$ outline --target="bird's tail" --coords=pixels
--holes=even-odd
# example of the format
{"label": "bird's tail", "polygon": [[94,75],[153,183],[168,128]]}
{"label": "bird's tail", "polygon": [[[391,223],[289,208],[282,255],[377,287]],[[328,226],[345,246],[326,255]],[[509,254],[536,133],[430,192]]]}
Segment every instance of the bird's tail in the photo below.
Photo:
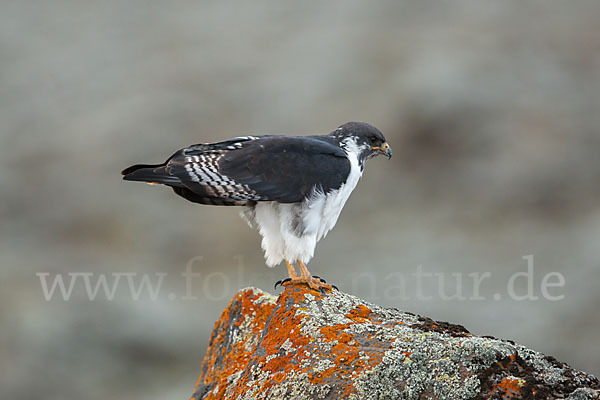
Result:
{"label": "bird's tail", "polygon": [[181,186],[181,182],[178,177],[170,175],[165,169],[166,165],[164,164],[149,165],[145,164],[137,164],[125,169],[121,172],[124,180],[135,181],[140,181],[153,184],[163,184],[171,186]]}

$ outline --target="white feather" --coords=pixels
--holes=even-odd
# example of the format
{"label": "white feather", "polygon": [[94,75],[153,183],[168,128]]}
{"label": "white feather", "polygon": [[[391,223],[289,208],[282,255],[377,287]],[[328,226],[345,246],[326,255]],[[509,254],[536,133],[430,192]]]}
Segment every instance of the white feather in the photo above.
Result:
{"label": "white feather", "polygon": [[283,260],[285,243],[280,231],[279,204],[275,202],[260,202],[255,207],[254,220],[258,226],[259,232],[263,238],[261,246],[265,252],[266,264],[272,268]]}

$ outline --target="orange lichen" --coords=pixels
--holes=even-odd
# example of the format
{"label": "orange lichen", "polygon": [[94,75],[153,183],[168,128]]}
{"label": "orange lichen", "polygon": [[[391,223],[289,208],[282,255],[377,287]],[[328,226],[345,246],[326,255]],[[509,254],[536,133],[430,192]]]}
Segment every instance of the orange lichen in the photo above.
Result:
{"label": "orange lichen", "polygon": [[367,307],[363,305],[358,305],[357,307],[353,309],[347,314],[346,313],[346,317],[356,322],[369,322],[369,317],[372,311]]}
{"label": "orange lichen", "polygon": [[331,359],[335,366],[317,374],[309,375],[309,381],[312,383],[321,383],[325,381],[330,377],[338,378],[338,381],[345,382],[340,389],[339,397],[344,397],[355,391],[350,377],[354,374],[359,374],[371,369],[380,364],[387,347],[383,347],[379,341],[366,334],[361,338],[363,345],[360,345],[354,335],[348,332],[349,329],[352,325],[372,322],[369,319],[372,312],[369,308],[363,305],[359,305],[344,316],[354,321],[351,323],[330,325],[320,327],[319,330],[325,342],[336,342],[331,348]]}
{"label": "orange lichen", "polygon": [[524,384],[522,379],[511,377],[509,377],[504,379],[499,383],[493,386],[492,393],[501,393],[508,396],[515,396],[519,394]]}
{"label": "orange lichen", "polygon": [[[209,398],[224,398],[227,387],[227,378],[245,367],[253,355],[253,349],[247,351],[246,347],[247,341],[257,337],[264,330],[266,322],[276,305],[267,302],[257,303],[261,295],[256,293],[240,292],[233,299],[216,322],[202,366],[203,373],[197,382],[196,388],[201,384],[209,385],[215,384],[218,389],[216,393],[210,393]],[[232,324],[238,329],[246,320],[250,319],[249,327],[251,334],[245,336],[246,340],[235,343],[228,343],[229,346],[224,346],[228,338],[228,325],[233,314],[240,314]]]}
{"label": "orange lichen", "polygon": [[[354,392],[351,376],[373,369],[380,364],[387,347],[367,333],[362,334],[360,338],[356,338],[350,329],[352,325],[370,323],[371,310],[363,305],[358,305],[345,316],[353,322],[341,324],[318,326],[317,331],[320,335],[316,338],[304,333],[301,328],[307,315],[303,312],[308,309],[308,302],[317,300],[323,294],[301,286],[288,286],[274,304],[260,300],[261,295],[250,291],[238,293],[216,323],[202,367],[203,372],[197,383],[213,389],[205,395],[204,399],[218,399],[244,392],[249,381],[249,366],[256,366],[262,370],[270,373],[270,378],[256,387],[255,395],[267,393],[273,386],[283,382],[290,373],[305,374],[311,384],[337,383],[336,392],[342,397]],[[332,344],[328,358],[333,364],[322,370],[315,370],[311,363],[303,364],[304,360],[310,359],[324,342]],[[246,329],[251,330],[232,339],[232,324],[237,330]],[[236,373],[239,375],[234,383],[227,380]],[[307,300],[306,294],[312,295],[315,299]],[[412,353],[404,352],[407,357]]]}
{"label": "orange lichen", "polygon": [[[350,324],[336,324],[336,325],[320,327],[319,330],[322,335],[326,341],[339,340],[339,336],[344,334],[341,332],[350,326]],[[345,333],[346,337],[349,337],[349,335]]]}

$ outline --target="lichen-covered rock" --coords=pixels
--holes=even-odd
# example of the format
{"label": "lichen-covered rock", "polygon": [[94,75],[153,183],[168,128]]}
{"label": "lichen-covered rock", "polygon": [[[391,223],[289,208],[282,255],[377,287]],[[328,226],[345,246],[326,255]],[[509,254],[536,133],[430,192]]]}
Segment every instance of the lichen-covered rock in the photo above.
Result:
{"label": "lichen-covered rock", "polygon": [[600,399],[600,383],[596,377],[575,370],[553,358],[513,343],[492,338],[474,336],[461,326],[436,321],[394,309],[386,309],[367,303],[356,297],[336,291],[324,294],[299,286],[286,288],[278,298],[255,288],[248,288],[238,292],[215,325],[193,399],[473,399]]}

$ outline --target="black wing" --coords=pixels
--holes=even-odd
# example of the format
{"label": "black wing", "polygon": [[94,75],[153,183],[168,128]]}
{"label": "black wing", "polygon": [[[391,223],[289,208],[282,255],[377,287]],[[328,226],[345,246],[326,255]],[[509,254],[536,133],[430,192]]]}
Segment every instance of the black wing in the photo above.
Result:
{"label": "black wing", "polygon": [[191,201],[204,204],[223,205],[242,205],[258,201],[278,201],[282,203],[290,203],[302,201],[316,189],[326,193],[339,188],[346,180],[350,170],[350,164],[343,150],[322,136],[304,137],[263,136],[259,137],[241,137],[218,143],[194,145],[177,152],[163,164],[133,166],[123,171],[124,179],[145,181],[151,183],[161,183],[172,187],[177,194]]}

